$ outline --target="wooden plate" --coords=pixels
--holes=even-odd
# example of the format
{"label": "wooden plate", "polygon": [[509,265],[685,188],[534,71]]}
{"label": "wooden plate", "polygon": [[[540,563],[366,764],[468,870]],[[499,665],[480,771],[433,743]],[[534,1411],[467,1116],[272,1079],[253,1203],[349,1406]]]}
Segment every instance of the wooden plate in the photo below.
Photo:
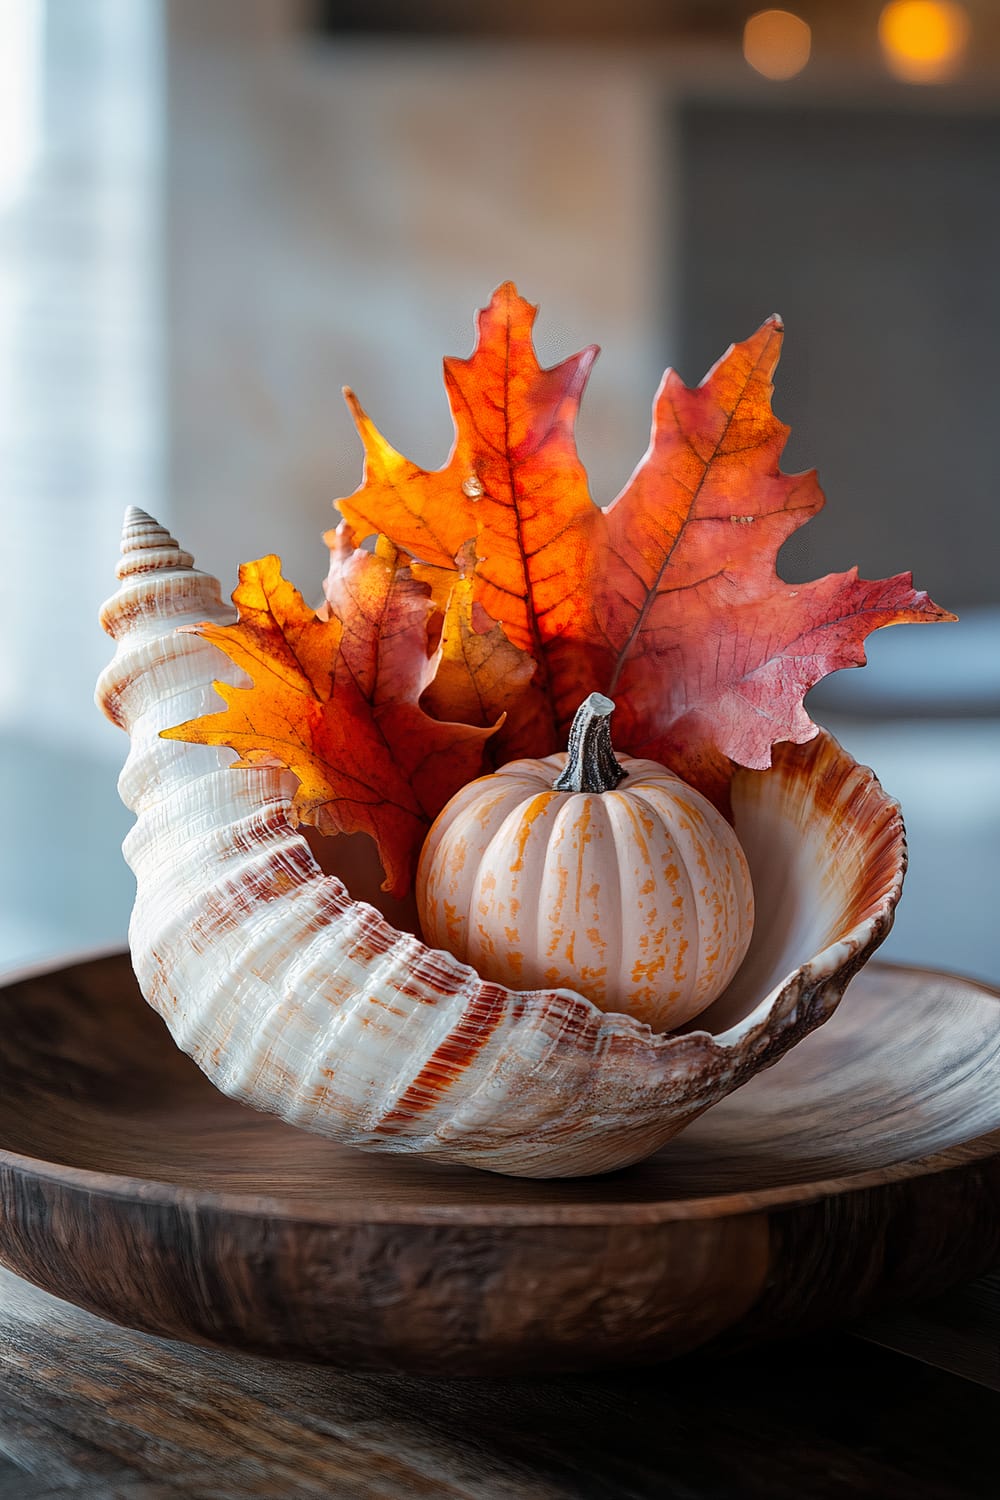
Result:
{"label": "wooden plate", "polygon": [[666,1358],[715,1340],[779,1335],[858,1314],[878,1301],[929,1296],[1000,1261],[1000,995],[971,980],[872,964],[856,978],[835,1018],[647,1162],[607,1178],[544,1183],[357,1153],[248,1110],[215,1092],[140,999],[126,954],[12,978],[0,991],[0,1261],[52,1293],[124,1324],[182,1339],[364,1367],[450,1372],[572,1369]]}

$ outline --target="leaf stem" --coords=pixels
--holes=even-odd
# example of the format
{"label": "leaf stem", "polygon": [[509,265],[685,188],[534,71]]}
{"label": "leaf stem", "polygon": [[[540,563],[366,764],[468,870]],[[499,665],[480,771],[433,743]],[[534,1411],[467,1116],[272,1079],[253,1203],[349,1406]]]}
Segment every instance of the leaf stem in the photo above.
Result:
{"label": "leaf stem", "polygon": [[596,692],[591,694],[577,710],[569,735],[567,764],[553,784],[555,789],[574,792],[603,793],[615,788],[628,774],[615,757],[610,736],[610,717],[616,705],[610,698]]}

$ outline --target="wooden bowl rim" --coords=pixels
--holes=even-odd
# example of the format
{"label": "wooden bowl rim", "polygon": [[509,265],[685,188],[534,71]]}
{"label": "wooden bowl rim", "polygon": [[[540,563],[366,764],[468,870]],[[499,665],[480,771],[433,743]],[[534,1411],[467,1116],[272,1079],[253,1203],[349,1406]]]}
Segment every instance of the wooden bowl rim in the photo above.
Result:
{"label": "wooden bowl rim", "polygon": [[[183,1187],[163,1181],[64,1165],[0,1147],[0,1168],[107,1198],[256,1219],[268,1218],[316,1227],[347,1228],[373,1224],[424,1226],[492,1226],[508,1230],[561,1225],[567,1228],[653,1226],[678,1222],[737,1218],[776,1208],[803,1205],[827,1198],[958,1168],[1000,1154],[1000,1128],[967,1141],[954,1144],[927,1156],[867,1169],[859,1173],[703,1197],[643,1202],[409,1204],[385,1205],[355,1198],[291,1206],[278,1197]],[[71,955],[59,962],[41,961],[0,974],[0,983],[4,988],[93,961],[128,958],[128,950],[106,946]],[[918,965],[877,962],[874,968],[964,983],[982,995],[1000,1003],[1000,988],[979,978]]]}

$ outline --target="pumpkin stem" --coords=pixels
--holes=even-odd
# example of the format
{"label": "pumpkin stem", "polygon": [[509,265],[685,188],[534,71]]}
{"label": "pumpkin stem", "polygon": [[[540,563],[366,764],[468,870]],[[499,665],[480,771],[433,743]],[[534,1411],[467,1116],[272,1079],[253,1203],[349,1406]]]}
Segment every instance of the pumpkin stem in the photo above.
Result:
{"label": "pumpkin stem", "polygon": [[596,691],[588,697],[577,711],[569,735],[567,764],[553,784],[555,789],[576,792],[601,793],[614,789],[628,774],[615,757],[610,737],[610,717],[615,707],[614,701]]}

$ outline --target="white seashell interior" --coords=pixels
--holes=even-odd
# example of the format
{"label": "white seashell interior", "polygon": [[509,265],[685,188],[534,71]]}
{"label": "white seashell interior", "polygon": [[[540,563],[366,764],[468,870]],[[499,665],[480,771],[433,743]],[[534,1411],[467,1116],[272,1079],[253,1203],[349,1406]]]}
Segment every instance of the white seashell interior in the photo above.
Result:
{"label": "white seashell interior", "polygon": [[135,508],[126,513],[118,591],[102,609],[102,621],[118,648],[97,687],[98,703],[132,738],[118,788],[138,818],[123,847],[138,882],[129,940],[140,988],[176,1040],[225,1094],[354,1147],[400,1152],[517,1175],[549,1177],[603,1173],[644,1158],[832,1014],[848,981],[888,933],[906,865],[900,809],[873,777],[823,733],[805,746],[779,745],[770,771],[737,771],[733,786],[734,819],[753,877],[757,915],[751,948],[727,991],[684,1032],[658,1036],[629,1016],[606,1014],[570,990],[513,992],[393,926],[334,877],[324,876],[290,816],[295,777],[277,768],[229,769],[234,752],[158,738],[161,730],[220,707],[213,681],[248,681],[217,648],[177,626],[236,618],[218,587],[155,521]]}

